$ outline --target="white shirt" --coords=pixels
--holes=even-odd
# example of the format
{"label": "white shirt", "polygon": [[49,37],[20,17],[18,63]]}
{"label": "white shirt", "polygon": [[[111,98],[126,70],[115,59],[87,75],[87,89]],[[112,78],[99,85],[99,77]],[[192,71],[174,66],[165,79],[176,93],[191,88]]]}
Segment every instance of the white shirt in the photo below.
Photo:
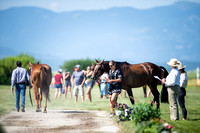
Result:
{"label": "white shirt", "polygon": [[170,72],[166,79],[165,86],[171,86],[180,85],[180,73],[178,69],[177,68],[173,68]]}
{"label": "white shirt", "polygon": [[188,79],[187,73],[185,72],[186,73],[181,73],[180,80],[180,87],[185,88],[187,87]]}

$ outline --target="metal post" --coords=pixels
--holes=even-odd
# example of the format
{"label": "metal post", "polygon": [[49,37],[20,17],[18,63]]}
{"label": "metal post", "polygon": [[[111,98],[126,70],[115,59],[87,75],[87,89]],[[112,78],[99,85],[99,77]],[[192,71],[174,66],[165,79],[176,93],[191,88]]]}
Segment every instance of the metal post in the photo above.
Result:
{"label": "metal post", "polygon": [[196,70],[197,72],[196,76],[197,74],[197,86],[199,86],[199,67],[198,66]]}

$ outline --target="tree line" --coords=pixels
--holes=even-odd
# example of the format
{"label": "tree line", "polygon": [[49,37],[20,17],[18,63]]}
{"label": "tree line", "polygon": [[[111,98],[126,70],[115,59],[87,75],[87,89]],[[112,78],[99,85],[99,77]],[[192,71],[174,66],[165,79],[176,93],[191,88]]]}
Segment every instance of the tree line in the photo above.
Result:
{"label": "tree line", "polygon": [[[33,56],[26,54],[20,54],[17,56],[8,56],[4,58],[0,59],[0,85],[10,85],[11,81],[11,78],[12,72],[16,67],[16,61],[21,61],[22,63],[22,67],[28,70],[29,72],[29,62],[34,63],[36,63],[40,60],[35,59]],[[87,59],[78,59],[65,61],[63,65],[59,67],[63,69],[63,70],[67,70],[66,69],[72,73],[73,73],[74,67],[74,66],[78,64],[81,65],[81,69],[87,70],[87,66],[91,66],[93,62],[94,64],[95,62],[96,61],[89,58],[85,58]]]}

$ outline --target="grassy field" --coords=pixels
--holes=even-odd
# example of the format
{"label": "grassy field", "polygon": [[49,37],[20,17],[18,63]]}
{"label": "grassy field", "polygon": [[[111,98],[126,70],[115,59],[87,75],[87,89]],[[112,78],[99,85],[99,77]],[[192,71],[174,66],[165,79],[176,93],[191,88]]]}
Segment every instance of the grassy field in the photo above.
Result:
{"label": "grassy field", "polygon": [[[161,104],[161,118],[172,125],[174,129],[175,130],[182,133],[194,132],[199,132],[200,130],[200,96],[200,88],[198,88],[193,84],[195,84],[195,80],[190,80],[188,88],[187,87],[186,105],[188,112],[188,120],[186,121],[182,121],[182,114],[180,109],[179,107],[180,120],[178,121],[170,121],[169,104]],[[107,99],[101,99],[100,97],[100,93],[98,87],[95,86],[92,91],[92,98],[93,102],[91,104],[85,96],[85,101],[83,104],[81,101],[80,96],[76,105],[74,102],[74,96],[71,100],[68,95],[67,99],[64,99],[64,95],[61,96],[61,99],[58,99],[54,100],[53,98],[55,90],[53,87],[50,91],[50,96],[51,102],[48,102],[48,106],[47,109],[52,110],[103,110],[109,112],[110,112],[109,107],[109,100]],[[5,114],[15,110],[15,95],[12,95],[10,90],[10,86],[6,86],[2,85],[0,87],[0,115],[4,115]],[[143,92],[142,88],[136,88],[134,89],[133,90],[134,96],[136,100],[136,104],[139,103],[149,102],[150,104],[150,100],[153,99],[153,95],[148,98],[144,98],[143,96]],[[119,122],[118,124],[119,126],[122,130],[122,132],[134,132],[136,129],[135,125],[130,121],[126,122]],[[28,89],[27,88],[26,95],[26,110],[35,110],[35,104],[33,99],[33,101],[34,106],[32,107],[30,102],[28,93]],[[124,95],[121,95],[123,96],[118,98],[118,102],[122,103],[126,103],[129,106],[131,106],[129,99],[124,97]],[[117,116],[112,119],[117,123]],[[32,98],[33,98],[33,90],[31,90]],[[161,86],[158,86],[160,92],[160,90]]]}

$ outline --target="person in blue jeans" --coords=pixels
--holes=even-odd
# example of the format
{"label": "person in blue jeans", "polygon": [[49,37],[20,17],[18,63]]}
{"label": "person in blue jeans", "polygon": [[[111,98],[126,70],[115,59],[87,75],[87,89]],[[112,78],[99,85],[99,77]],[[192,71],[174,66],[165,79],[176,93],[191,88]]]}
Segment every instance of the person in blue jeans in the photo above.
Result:
{"label": "person in blue jeans", "polygon": [[11,78],[11,91],[13,95],[14,87],[15,85],[16,101],[16,109],[18,113],[20,109],[19,101],[20,103],[20,94],[21,96],[21,111],[24,112],[25,112],[25,98],[26,90],[26,86],[27,80],[29,84],[29,88],[31,88],[30,79],[30,78],[29,74],[27,70],[21,67],[22,65],[21,61],[18,61],[16,62],[17,68],[13,70]]}

